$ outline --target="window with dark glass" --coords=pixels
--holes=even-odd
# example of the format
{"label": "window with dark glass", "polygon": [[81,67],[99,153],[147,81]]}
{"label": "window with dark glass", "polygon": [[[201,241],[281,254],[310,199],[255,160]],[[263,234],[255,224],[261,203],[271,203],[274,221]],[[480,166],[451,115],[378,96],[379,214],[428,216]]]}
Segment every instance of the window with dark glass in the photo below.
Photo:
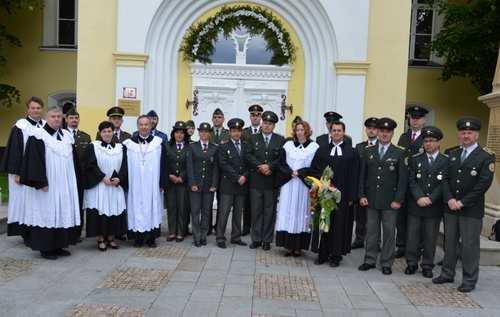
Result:
{"label": "window with dark glass", "polygon": [[58,46],[68,46],[72,47],[76,46],[76,6],[74,0],[60,0],[59,3],[58,33]]}

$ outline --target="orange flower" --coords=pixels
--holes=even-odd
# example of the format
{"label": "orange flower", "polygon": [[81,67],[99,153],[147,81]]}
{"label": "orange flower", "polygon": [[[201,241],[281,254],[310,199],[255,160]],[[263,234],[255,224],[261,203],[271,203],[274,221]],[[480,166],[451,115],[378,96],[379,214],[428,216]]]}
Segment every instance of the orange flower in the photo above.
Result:
{"label": "orange flower", "polygon": [[306,224],[308,225],[306,226],[311,226],[312,222],[310,222]]}
{"label": "orange flower", "polygon": [[315,211],[315,210],[314,206],[312,206],[309,208],[313,211]]}
{"label": "orange flower", "polygon": [[310,196],[313,197],[317,197],[318,196],[316,192],[314,191],[310,191]]}

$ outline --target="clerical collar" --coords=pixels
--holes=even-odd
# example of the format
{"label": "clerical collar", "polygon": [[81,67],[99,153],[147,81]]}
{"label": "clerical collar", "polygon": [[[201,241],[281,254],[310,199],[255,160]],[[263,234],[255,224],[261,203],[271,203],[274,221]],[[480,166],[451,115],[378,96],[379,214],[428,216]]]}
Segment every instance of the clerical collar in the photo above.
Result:
{"label": "clerical collar", "polygon": [[57,131],[53,129],[47,124],[42,128],[45,129],[47,133],[48,133],[52,136],[57,137],[58,140],[61,140],[61,137],[64,135],[62,130],[59,128]]}
{"label": "clerical collar", "polygon": [[29,116],[27,116],[26,120],[29,122],[34,126],[38,125],[39,124],[41,125],[42,123],[40,118],[38,121],[36,121]]}
{"label": "clerical collar", "polygon": [[141,143],[145,143],[147,142],[149,143],[155,138],[151,135],[150,135],[146,138],[145,138],[140,135],[138,135],[138,141]]}
{"label": "clerical collar", "polygon": [[107,147],[109,146],[113,148],[115,147],[115,142],[111,141],[110,143],[106,143],[105,141],[101,141],[101,146],[106,148]]}
{"label": "clerical collar", "polygon": [[295,147],[299,147],[301,144],[305,149],[312,141],[309,139],[308,139],[303,143],[302,144],[297,141],[294,141],[294,143]]}

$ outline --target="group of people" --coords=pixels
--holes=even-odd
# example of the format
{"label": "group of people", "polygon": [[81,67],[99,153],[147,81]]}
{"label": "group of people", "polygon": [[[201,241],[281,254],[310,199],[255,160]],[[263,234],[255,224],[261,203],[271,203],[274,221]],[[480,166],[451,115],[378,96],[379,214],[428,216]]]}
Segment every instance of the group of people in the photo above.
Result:
{"label": "group of people", "polygon": [[[457,123],[459,145],[449,151],[448,155],[440,153],[441,129],[425,125],[426,110],[417,106],[408,109],[410,130],[401,136],[397,145],[391,143],[397,123],[391,118],[368,118],[365,122],[367,140],[353,146],[340,113],[329,111],[324,115],[328,132],[312,140],[313,131],[308,122],[297,116],[292,122],[292,135],[286,139],[273,131],[279,119],[273,111],[266,111],[259,105],[249,106],[250,124],[246,129],[244,119],[233,118],[227,122],[228,130],[223,127],[224,112],[217,108],[212,115],[212,124],[205,122],[198,125],[199,141],[191,141],[196,127],[192,120],[175,122],[169,137],[156,129],[159,118],[153,110],[137,119],[137,131],[131,135],[121,129],[125,112],[120,106],[108,109],[108,120],[99,124],[96,142],[78,128],[80,114],[73,108],[66,115],[67,129],[61,129],[63,113],[55,106],[45,110],[45,122],[41,117],[44,101],[34,96],[27,101],[28,117],[17,122],[12,129],[0,170],[9,174],[8,235],[21,235],[26,245],[40,252],[44,258],[51,259],[70,254],[65,248],[79,242],[86,209],[86,237],[97,237],[98,250],[119,249],[114,238],[134,240],[135,247],[141,247],[145,240],[149,247],[156,247],[155,239],[159,237],[165,202],[168,220],[168,241],[181,242],[190,233],[188,226],[191,221],[194,247],[207,245],[206,237],[215,229],[217,247],[226,248],[225,230],[232,211],[231,244],[246,246],[241,237],[251,233],[250,249],[270,250],[276,229],[276,246],[285,248],[284,256],[298,257],[309,248],[319,255],[314,263],[319,266],[329,260],[332,267],[338,267],[343,256],[353,249],[365,247],[365,259],[359,270],[365,271],[375,268],[379,252],[383,275],[389,275],[395,258],[406,257],[407,267],[404,274],[415,274],[420,257],[423,277],[431,278],[439,226],[444,216],[445,254],[442,273],[432,281],[439,284],[454,280],[458,242],[462,242],[463,279],[458,291],[473,291],[478,278],[479,238],[484,210],[484,195],[494,178],[495,154],[477,143],[481,122],[473,117],[462,117]],[[307,176],[321,178],[326,167],[334,171],[330,181],[342,193],[337,205],[340,212],[331,214],[327,233],[313,230]],[[217,196],[217,211],[214,224],[213,197]],[[356,224],[356,239],[351,244],[354,220]]]}

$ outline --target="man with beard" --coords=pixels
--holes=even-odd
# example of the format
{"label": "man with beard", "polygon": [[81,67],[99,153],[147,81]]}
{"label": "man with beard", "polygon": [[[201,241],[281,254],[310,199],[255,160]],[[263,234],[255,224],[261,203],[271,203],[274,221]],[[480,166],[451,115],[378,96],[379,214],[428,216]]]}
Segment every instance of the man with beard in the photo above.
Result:
{"label": "man with beard", "polygon": [[[336,121],[339,121],[344,117],[338,113],[331,111],[324,113],[324,117],[326,121],[325,123],[328,131],[330,131],[331,124]],[[320,135],[316,138],[316,142],[320,147],[331,143],[331,136],[330,132]],[[346,134],[345,133],[343,140],[345,144],[346,145],[350,147],[352,146],[352,140],[350,136]]]}
{"label": "man with beard", "polygon": [[334,171],[330,182],[340,190],[341,194],[341,200],[337,205],[340,211],[339,213],[332,212],[330,216],[330,231],[323,233],[319,241],[319,231],[314,231],[311,248],[313,252],[318,253],[318,257],[314,263],[320,265],[326,262],[330,258],[330,267],[338,267],[343,255],[350,253],[350,248],[354,216],[354,202],[357,202],[360,156],[356,150],[344,142],[345,130],[345,123],[338,121],[333,121],[330,126],[330,134],[332,143],[321,147],[317,150],[311,164],[310,171],[311,175],[317,178],[321,177],[325,168],[328,166]]}

